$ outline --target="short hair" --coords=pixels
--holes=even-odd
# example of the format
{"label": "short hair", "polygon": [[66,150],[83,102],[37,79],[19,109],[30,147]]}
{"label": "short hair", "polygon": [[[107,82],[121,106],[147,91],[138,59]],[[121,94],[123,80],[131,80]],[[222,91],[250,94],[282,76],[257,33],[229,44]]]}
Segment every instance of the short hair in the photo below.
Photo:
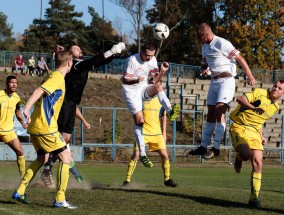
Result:
{"label": "short hair", "polygon": [[15,77],[17,76],[11,75],[7,77],[6,80],[6,86],[10,81],[10,80],[14,79],[18,79]]}
{"label": "short hair", "polygon": [[55,58],[55,62],[57,66],[57,67],[64,66],[68,61],[72,60],[72,53],[68,50],[62,50],[64,51],[60,51],[56,54]]}
{"label": "short hair", "polygon": [[78,44],[74,42],[73,42],[69,44],[66,49],[68,50],[72,50],[70,49],[74,46],[78,46]]}
{"label": "short hair", "polygon": [[153,43],[146,42],[142,48],[142,52],[143,50],[145,53],[146,50],[155,51],[156,49],[156,45]]}

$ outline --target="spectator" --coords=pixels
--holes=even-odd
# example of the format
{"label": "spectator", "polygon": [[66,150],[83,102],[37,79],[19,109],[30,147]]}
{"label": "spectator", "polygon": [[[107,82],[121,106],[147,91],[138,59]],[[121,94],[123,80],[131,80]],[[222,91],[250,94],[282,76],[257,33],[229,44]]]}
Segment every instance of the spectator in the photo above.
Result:
{"label": "spectator", "polygon": [[44,57],[41,57],[39,61],[38,62],[38,76],[44,76],[46,72],[47,74],[49,71],[49,69],[47,65],[45,59],[44,61]]}
{"label": "spectator", "polygon": [[35,63],[34,56],[31,56],[28,62],[28,67],[30,74],[30,75],[34,76],[35,67]]}
{"label": "spectator", "polygon": [[26,72],[27,68],[24,61],[22,54],[20,54],[15,60],[15,64],[16,76],[18,75],[18,70],[20,69],[21,71],[21,75],[22,73],[25,77],[26,76]]}

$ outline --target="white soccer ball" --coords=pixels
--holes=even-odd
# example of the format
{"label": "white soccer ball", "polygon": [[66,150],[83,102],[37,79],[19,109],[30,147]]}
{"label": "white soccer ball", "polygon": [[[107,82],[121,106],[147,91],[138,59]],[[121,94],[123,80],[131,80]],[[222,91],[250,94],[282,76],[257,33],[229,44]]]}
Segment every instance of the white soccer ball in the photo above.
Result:
{"label": "white soccer ball", "polygon": [[159,40],[163,40],[167,38],[168,38],[170,31],[168,27],[168,26],[163,23],[157,23],[153,28],[153,34],[155,38]]}

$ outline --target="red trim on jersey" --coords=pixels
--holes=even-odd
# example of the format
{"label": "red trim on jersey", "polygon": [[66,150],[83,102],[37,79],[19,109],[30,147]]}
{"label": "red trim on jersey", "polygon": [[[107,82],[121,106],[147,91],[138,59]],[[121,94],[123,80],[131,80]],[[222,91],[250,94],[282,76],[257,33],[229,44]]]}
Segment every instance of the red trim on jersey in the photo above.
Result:
{"label": "red trim on jersey", "polygon": [[238,51],[239,50],[235,49],[226,57],[229,59],[231,59]]}

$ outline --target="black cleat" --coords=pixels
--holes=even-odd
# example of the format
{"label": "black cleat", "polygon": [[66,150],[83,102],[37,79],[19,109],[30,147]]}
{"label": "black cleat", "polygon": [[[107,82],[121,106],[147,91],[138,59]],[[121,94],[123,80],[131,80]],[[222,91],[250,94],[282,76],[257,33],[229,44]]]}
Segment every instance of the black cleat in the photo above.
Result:
{"label": "black cleat", "polygon": [[201,156],[205,154],[206,154],[207,150],[205,147],[201,146],[200,146],[194,150],[191,150],[188,154],[193,156],[197,155],[201,155]]}
{"label": "black cleat", "polygon": [[249,200],[248,204],[250,204],[248,205],[254,208],[259,208],[260,206],[260,200],[258,199],[252,199],[254,200]]}
{"label": "black cleat", "polygon": [[168,187],[176,187],[179,185],[171,179],[166,180],[168,181],[164,181],[164,185]]}
{"label": "black cleat", "polygon": [[129,186],[130,182],[126,181],[125,180],[121,186],[123,188],[125,188]]}
{"label": "black cleat", "polygon": [[220,154],[220,150],[219,149],[215,149],[213,146],[203,157],[205,159],[210,159],[219,155]]}

